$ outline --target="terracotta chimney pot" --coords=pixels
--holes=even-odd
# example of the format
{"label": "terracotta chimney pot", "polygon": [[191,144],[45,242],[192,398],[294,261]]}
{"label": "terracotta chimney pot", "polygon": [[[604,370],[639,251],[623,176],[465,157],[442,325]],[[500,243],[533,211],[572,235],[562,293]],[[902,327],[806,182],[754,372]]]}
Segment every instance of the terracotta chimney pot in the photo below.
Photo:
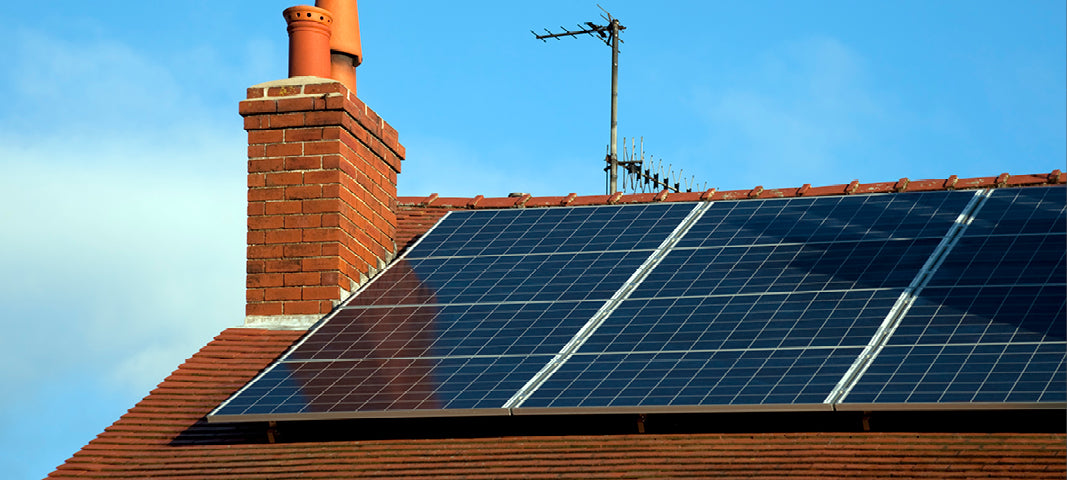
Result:
{"label": "terracotta chimney pot", "polygon": [[332,35],[330,40],[331,60],[331,72],[330,77],[341,82],[352,92],[356,92],[356,67],[362,63],[362,55],[357,0],[316,0],[316,6],[328,10],[333,16]]}
{"label": "terracotta chimney pot", "polygon": [[289,40],[289,77],[304,76],[311,76],[327,78],[331,77],[330,41],[333,16],[329,11],[317,7],[300,5],[288,8],[282,12],[288,24]]}

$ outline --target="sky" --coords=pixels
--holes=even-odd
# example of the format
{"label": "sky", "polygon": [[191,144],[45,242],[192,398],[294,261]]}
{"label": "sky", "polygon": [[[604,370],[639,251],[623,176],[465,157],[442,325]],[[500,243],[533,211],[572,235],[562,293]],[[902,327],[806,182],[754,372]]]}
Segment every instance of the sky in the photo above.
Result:
{"label": "sky", "polygon": [[[35,18],[0,28],[0,44],[9,45],[0,75],[0,222],[0,406],[0,470],[11,479],[42,478],[115,420],[218,332],[243,322],[246,138],[236,107],[249,85],[285,77],[287,39],[281,10],[296,3],[267,0],[140,2],[51,0],[34,4]],[[1063,1],[756,1],[742,2],[599,0],[625,27],[619,69],[619,137],[642,138],[647,159],[693,179],[693,188],[743,189],[935,178],[1041,173],[1064,168],[1067,148],[1065,5]],[[362,3],[360,11],[364,61],[358,72],[360,98],[397,129],[408,153],[398,185],[400,195],[503,196],[513,191],[547,195],[604,194],[603,158],[609,137],[610,48],[590,37],[540,42],[529,32],[603,21],[595,2],[398,1]]]}

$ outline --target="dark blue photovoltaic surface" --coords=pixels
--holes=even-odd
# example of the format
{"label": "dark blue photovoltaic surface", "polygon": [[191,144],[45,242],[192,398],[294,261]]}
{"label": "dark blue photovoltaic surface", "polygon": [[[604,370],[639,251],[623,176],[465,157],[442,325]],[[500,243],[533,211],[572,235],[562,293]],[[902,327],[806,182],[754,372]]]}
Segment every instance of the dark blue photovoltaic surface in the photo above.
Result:
{"label": "dark blue photovoltaic surface", "polygon": [[604,301],[579,302],[438,305],[360,308],[344,309],[309,336],[288,356],[286,360],[317,360],[465,356],[555,354],[569,341],[583,324],[603,305]]}
{"label": "dark blue photovoltaic surface", "polygon": [[888,345],[956,344],[1022,342],[1064,342],[1067,329],[1067,288],[1063,284],[1038,286],[1003,286],[939,288],[925,288],[889,340]]}
{"label": "dark blue photovoltaic surface", "polygon": [[890,346],[883,350],[846,399],[847,403],[1044,402],[1067,402],[1067,382],[1064,359],[1067,352],[1063,343],[1045,343],[1041,344],[973,344]]}
{"label": "dark blue photovoltaic surface", "polygon": [[740,245],[752,245],[916,238],[940,238],[946,233],[958,215],[975,195],[972,191],[898,194],[780,199],[755,202],[716,202],[710,208],[678,244],[678,248]]}
{"label": "dark blue photovoltaic surface", "polygon": [[527,408],[674,406],[772,405],[816,404],[823,401],[862,349],[858,348],[837,349],[805,349],[675,352],[619,354],[575,355],[522,405]]}
{"label": "dark blue photovoltaic surface", "polygon": [[1036,234],[1054,234],[1063,235],[1067,228],[1067,218],[1064,214],[1067,185],[1034,188],[1007,188],[993,190],[991,195],[967,230],[966,236]]}
{"label": "dark blue photovoltaic surface", "polygon": [[609,299],[650,255],[648,251],[618,251],[610,252],[554,254],[548,255],[459,257],[415,259],[405,259],[346,303],[346,306],[515,302]]}
{"label": "dark blue photovoltaic surface", "polygon": [[907,287],[939,243],[939,238],[861,242],[854,241],[824,244],[755,246],[672,250],[633,294],[632,298],[647,298],[668,296],[723,295],[874,288]]}
{"label": "dark blue photovoltaic surface", "polygon": [[549,360],[547,356],[496,356],[490,357],[398,358],[321,362],[280,362],[213,414],[218,415],[349,414],[356,412],[371,412],[498,408]]}
{"label": "dark blue photovoltaic surface", "polygon": [[994,189],[902,320],[880,354],[844,401],[851,403],[994,402],[1063,402],[1067,386],[1064,374],[1064,352],[1067,347],[1067,222],[1067,189],[1061,187]]}
{"label": "dark blue photovoltaic surface", "polygon": [[964,236],[959,242],[931,280],[930,285],[937,286],[972,285],[1062,284],[1067,277],[1065,237],[1061,235],[1045,234],[1036,234],[987,236]]}
{"label": "dark blue photovoltaic surface", "polygon": [[405,256],[410,259],[425,257],[549,253],[654,249],[664,240],[693,208],[691,203],[664,203],[621,206],[467,211],[452,212],[410,252]]}
{"label": "dark blue photovoltaic surface", "polygon": [[720,350],[842,346],[863,346],[869,341],[900,294],[894,290],[858,290],[785,294],[627,300],[613,313],[611,319],[599,328],[580,349],[582,353],[613,352]]}

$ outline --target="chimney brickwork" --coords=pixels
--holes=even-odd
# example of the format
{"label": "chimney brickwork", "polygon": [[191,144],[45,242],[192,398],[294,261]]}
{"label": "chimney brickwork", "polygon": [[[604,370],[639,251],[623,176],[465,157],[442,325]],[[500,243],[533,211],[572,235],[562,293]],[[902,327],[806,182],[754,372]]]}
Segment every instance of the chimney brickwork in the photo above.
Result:
{"label": "chimney brickwork", "polygon": [[396,185],[405,151],[399,143],[397,132],[368,108],[339,81],[314,77],[296,77],[252,86],[239,108],[248,134],[248,221],[246,326],[306,328],[327,313],[395,255]]}

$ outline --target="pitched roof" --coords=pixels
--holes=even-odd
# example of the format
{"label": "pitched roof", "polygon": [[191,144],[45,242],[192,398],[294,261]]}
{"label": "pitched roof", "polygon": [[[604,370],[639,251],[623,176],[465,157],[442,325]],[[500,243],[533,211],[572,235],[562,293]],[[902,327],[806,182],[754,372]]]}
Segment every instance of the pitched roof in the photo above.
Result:
{"label": "pitched roof", "polygon": [[[1063,478],[1067,473],[1067,435],[1060,433],[1013,433],[991,432],[950,433],[835,431],[788,431],[781,433],[600,434],[455,438],[375,438],[356,434],[336,440],[286,442],[264,423],[208,424],[204,416],[286,351],[304,332],[228,328],[168,377],[141,402],[49,476],[53,478],[134,478],[157,477],[220,478],[338,478],[529,478],[732,477],[736,478],[915,477],[954,478]],[[758,187],[748,191],[598,196],[475,198],[408,197],[399,199],[397,244],[407,245],[451,209],[506,208],[669,201],[685,201],[920,191],[960,188],[1061,184],[1067,182],[1067,176],[1057,170],[1051,174],[911,181],[766,190]]]}
{"label": "pitched roof", "polygon": [[270,443],[264,424],[207,424],[202,418],[296,341],[302,332],[228,328],[163,381],[157,389],[54,472],[48,478],[116,478],[177,477],[214,479],[281,478],[677,478],[681,477],[794,478],[860,477],[865,478],[1063,478],[1067,473],[1067,436],[1060,433],[932,433],[825,432],[590,435],[484,438],[354,440]]}

